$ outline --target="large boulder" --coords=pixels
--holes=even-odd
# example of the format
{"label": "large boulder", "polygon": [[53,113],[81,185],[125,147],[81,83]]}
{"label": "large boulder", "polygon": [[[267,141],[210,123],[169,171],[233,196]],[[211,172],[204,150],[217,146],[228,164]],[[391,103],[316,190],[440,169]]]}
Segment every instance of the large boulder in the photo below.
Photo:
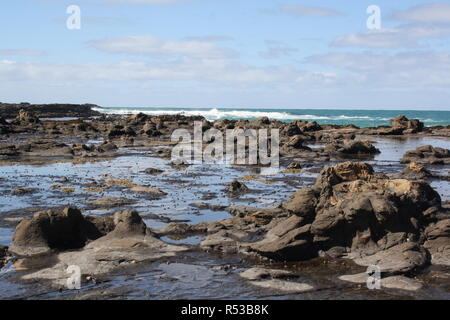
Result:
{"label": "large boulder", "polygon": [[393,130],[397,129],[403,130],[403,133],[415,133],[420,132],[424,129],[424,124],[420,121],[417,119],[409,119],[404,115],[400,115],[390,120]]}
{"label": "large boulder", "polygon": [[397,177],[406,179],[415,180],[420,180],[429,178],[433,176],[431,172],[428,170],[422,165],[415,162],[409,162],[406,167],[401,173],[397,175]]}
{"label": "large boulder", "polygon": [[296,136],[292,136],[288,141],[285,146],[289,148],[299,149],[306,150],[311,150],[310,148],[306,146],[307,140],[306,142],[305,136],[299,135],[294,135]]}
{"label": "large boulder", "polygon": [[421,164],[450,164],[450,150],[442,148],[434,147],[430,145],[426,145],[418,147],[414,150],[408,151],[404,154],[401,160],[401,163],[406,163],[415,162]]}
{"label": "large boulder", "polygon": [[406,242],[390,248],[386,250],[380,251],[375,254],[361,258],[358,258],[354,260],[358,265],[369,266],[373,265],[378,267],[381,273],[391,275],[415,272],[427,265],[429,261],[427,251],[421,246],[416,243],[410,242]]}
{"label": "large boulder", "polygon": [[138,113],[128,116],[125,120],[126,122],[131,125],[136,125],[143,124],[151,117],[143,113]]}
{"label": "large boulder", "polygon": [[281,135],[284,136],[288,136],[288,137],[302,134],[303,133],[302,131],[296,123],[292,123],[292,122],[284,126],[281,132]]}
{"label": "large boulder", "polygon": [[314,122],[309,122],[305,120],[296,120],[292,122],[292,123],[298,126],[302,132],[313,132],[322,130],[322,128],[317,122],[313,121]]}
{"label": "large boulder", "polygon": [[238,197],[243,194],[249,191],[249,189],[245,184],[241,182],[236,179],[235,179],[225,188],[225,192],[228,196],[233,197]]}
{"label": "large boulder", "polygon": [[[334,166],[324,167],[313,186],[302,189],[293,194],[290,200],[284,202],[278,207],[290,213],[290,218],[280,220],[272,226],[262,239],[250,245],[250,250],[275,260],[305,260],[318,255],[322,252],[341,253],[355,259],[369,258],[360,261],[360,264],[371,262],[382,262],[386,271],[394,274],[414,271],[429,262],[427,251],[422,245],[424,237],[423,229],[437,217],[431,213],[441,208],[441,198],[425,181],[413,181],[402,179],[389,179],[383,175],[376,174],[369,164],[357,162],[347,162]],[[448,250],[438,242],[439,252]],[[389,258],[393,263],[389,266]],[[438,230],[446,229],[439,226]],[[392,260],[395,256],[397,261]]]}
{"label": "large boulder", "polygon": [[251,245],[251,249],[259,254],[275,260],[292,261],[304,260],[312,258],[317,255],[317,251],[312,240],[312,235],[310,231],[310,225],[304,225],[304,218],[294,215],[289,218],[280,222],[273,227],[262,240]]}
{"label": "large boulder", "polygon": [[368,164],[361,162],[345,162],[334,166],[327,166],[321,170],[319,174],[313,187],[319,192],[326,188],[329,188],[336,184],[343,182],[357,180],[367,180],[373,178],[375,175],[373,168]]}
{"label": "large boulder", "polygon": [[348,140],[338,141],[334,142],[325,146],[325,151],[333,154],[346,155],[372,155],[380,153],[380,151],[368,141],[358,140],[352,140],[346,139]]}
{"label": "large boulder", "polygon": [[[36,258],[35,254],[41,253],[56,254],[48,259],[43,259],[41,268],[34,268],[22,276],[23,280],[40,281],[48,281],[58,288],[66,285],[68,277],[68,266],[78,267],[83,276],[82,281],[87,278],[97,278],[121,268],[145,261],[153,262],[159,259],[173,257],[179,252],[187,250],[187,247],[171,245],[159,240],[147,227],[137,212],[130,210],[116,212],[113,217],[83,217],[75,208],[68,208],[61,212],[55,211],[53,219],[48,211],[19,223],[14,236],[13,245],[9,250],[19,258],[15,263],[16,268],[24,269]],[[56,252],[49,251],[56,248]],[[44,263],[49,260],[49,264]]]}
{"label": "large boulder", "polygon": [[39,118],[34,115],[31,111],[27,111],[23,109],[21,109],[16,117],[13,122],[14,124],[21,125],[29,125],[36,124],[40,123],[40,122]]}
{"label": "large boulder", "polygon": [[[55,209],[37,212],[33,217],[23,219],[16,228],[9,251],[17,255],[30,255],[48,253],[53,249],[58,250],[78,249],[83,247],[88,241],[96,239],[104,235],[104,231],[109,229],[105,225],[106,221],[101,222],[96,220],[104,218],[93,218],[86,219],[77,208],[68,207],[62,210]],[[100,230],[96,224],[102,224],[104,225]]]}
{"label": "large boulder", "polygon": [[136,132],[129,126],[125,126],[118,124],[113,124],[110,129],[108,133],[108,137],[110,138],[114,138],[123,136],[130,137],[134,137],[136,136]]}
{"label": "large boulder", "polygon": [[311,188],[307,188],[299,190],[292,195],[291,196],[290,200],[286,201],[281,204],[281,207],[293,214],[304,218],[310,221],[314,216],[315,211],[314,210],[318,200],[317,197],[317,193]]}
{"label": "large boulder", "polygon": [[431,254],[432,263],[435,264],[450,266],[450,219],[445,219],[432,224],[427,227],[425,231],[426,242],[424,243],[424,247],[428,249]]}

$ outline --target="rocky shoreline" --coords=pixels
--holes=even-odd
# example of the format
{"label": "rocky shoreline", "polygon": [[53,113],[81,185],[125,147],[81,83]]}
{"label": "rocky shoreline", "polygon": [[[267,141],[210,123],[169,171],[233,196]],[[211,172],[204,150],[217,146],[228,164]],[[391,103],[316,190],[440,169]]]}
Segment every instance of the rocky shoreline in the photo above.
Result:
{"label": "rocky shoreline", "polygon": [[[85,285],[112,274],[169,260],[178,262],[197,254],[220,255],[225,260],[239,257],[238,272],[232,272],[254,288],[289,294],[315,292],[319,285],[303,278],[294,268],[275,268],[270,265],[325,261],[351,261],[357,273],[333,274],[340,286],[364,286],[368,277],[365,268],[376,265],[381,273],[383,290],[419,293],[426,288],[435,292],[442,298],[450,298],[450,206],[430,183],[450,181],[447,172],[450,161],[450,150],[432,145],[421,145],[402,154],[397,160],[399,171],[386,166],[380,167],[376,157],[384,152],[377,145],[376,139],[450,139],[450,127],[426,127],[418,120],[399,116],[391,120],[391,127],[359,128],[352,126],[320,125],[316,122],[296,121],[287,123],[263,118],[251,121],[235,120],[208,121],[202,117],[133,115],[124,117],[99,116],[88,105],[73,107],[65,117],[79,117],[84,119],[68,120],[39,119],[50,117],[61,117],[60,107],[43,107],[37,114],[32,106],[16,105],[13,109],[2,103],[0,110],[0,165],[5,168],[28,165],[73,164],[113,161],[138,154],[141,159],[156,158],[165,166],[144,168],[140,172],[150,183],[138,183],[111,169],[111,176],[83,183],[83,190],[94,194],[89,200],[75,199],[78,203],[67,207],[62,199],[74,192],[76,186],[66,186],[71,180],[56,180],[52,186],[59,194],[61,205],[48,208],[32,207],[25,212],[3,212],[1,226],[15,229],[10,246],[1,248],[2,266],[16,270],[13,278],[20,283],[43,281],[48,288],[63,288],[67,279],[66,266],[77,265],[81,268]],[[189,165],[170,163],[171,142],[170,137],[173,130],[183,128],[191,132],[195,121],[202,121],[204,130],[214,128],[221,130],[275,128],[280,130],[280,160],[283,176],[269,177],[251,171],[263,169],[257,166],[237,168],[246,174],[242,177],[228,182],[219,182],[220,191],[198,196],[195,183],[190,183],[191,208],[216,213],[224,212],[224,218],[188,223],[142,211],[139,201],[169,203],[177,200],[171,198],[171,191],[156,185],[156,180],[170,181],[174,188],[189,176]],[[262,193],[253,187],[254,183],[260,186],[275,184],[271,192],[282,192],[291,196],[266,206],[239,204],[246,195]],[[1,197],[14,199],[42,192],[26,186],[17,186]],[[165,222],[159,228],[146,223],[148,218]],[[431,273],[441,278],[437,286],[431,279],[421,279]],[[118,187],[123,194],[137,195],[133,199],[117,196]],[[195,237],[201,240],[192,245],[182,241]],[[95,215],[99,208],[108,208],[107,214]],[[220,180],[227,176],[225,169],[219,169]],[[166,176],[167,167],[174,171],[172,175]],[[178,239],[181,243],[172,243],[169,239]]]}
{"label": "rocky shoreline", "polygon": [[26,102],[17,104],[11,103],[0,103],[0,117],[7,119],[12,119],[18,116],[18,115],[21,110],[30,112],[41,118],[53,118],[76,117],[87,117],[100,116],[102,114],[92,109],[100,106],[92,104],[85,104],[81,105],[75,104],[31,104]]}

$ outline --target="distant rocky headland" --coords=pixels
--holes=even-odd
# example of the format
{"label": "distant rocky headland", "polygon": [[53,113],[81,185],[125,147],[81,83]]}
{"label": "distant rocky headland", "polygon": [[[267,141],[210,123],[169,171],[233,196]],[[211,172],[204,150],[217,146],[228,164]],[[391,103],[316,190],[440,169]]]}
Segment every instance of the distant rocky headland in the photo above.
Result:
{"label": "distant rocky headland", "polygon": [[21,109],[32,113],[39,117],[46,118],[75,117],[87,117],[98,116],[102,114],[92,109],[100,107],[94,104],[32,104],[25,102],[16,104],[12,103],[0,103],[0,116],[7,119],[11,119],[17,117]]}

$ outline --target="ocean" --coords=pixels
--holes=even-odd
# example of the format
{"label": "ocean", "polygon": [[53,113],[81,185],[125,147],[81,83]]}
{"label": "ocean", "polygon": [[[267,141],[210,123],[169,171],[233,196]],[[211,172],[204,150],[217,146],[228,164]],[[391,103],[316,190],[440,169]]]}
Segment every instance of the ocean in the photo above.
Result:
{"label": "ocean", "polygon": [[240,119],[253,120],[265,116],[269,118],[284,121],[302,120],[315,121],[321,124],[335,124],[340,125],[353,124],[359,127],[374,127],[382,125],[390,125],[389,120],[398,115],[403,114],[412,119],[418,119],[425,123],[426,126],[450,125],[450,111],[425,111],[403,110],[348,110],[326,109],[260,109],[250,108],[242,109],[214,108],[210,109],[180,108],[165,108],[149,107],[137,108],[106,107],[93,109],[106,114],[134,114],[140,112],[151,115],[174,114],[183,114],[189,116],[196,116],[200,115],[211,121],[226,119]]}

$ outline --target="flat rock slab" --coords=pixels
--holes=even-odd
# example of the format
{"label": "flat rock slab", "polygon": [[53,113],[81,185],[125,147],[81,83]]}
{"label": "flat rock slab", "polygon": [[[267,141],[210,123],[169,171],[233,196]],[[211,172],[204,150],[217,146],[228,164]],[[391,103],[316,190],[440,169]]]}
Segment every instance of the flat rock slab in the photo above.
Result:
{"label": "flat rock slab", "polygon": [[339,276],[338,279],[340,279],[340,280],[353,283],[362,284],[366,283],[369,276],[368,274],[364,272],[365,273],[360,273],[351,275],[347,275]]}
{"label": "flat rock slab", "polygon": [[256,267],[255,268],[251,268],[239,274],[242,278],[249,280],[253,280],[272,279],[270,278],[275,279],[291,277],[295,276],[290,272],[285,270],[269,269],[268,269]]}
{"label": "flat rock slab", "polygon": [[413,279],[403,276],[393,276],[384,279],[383,278],[381,282],[382,288],[397,289],[405,290],[410,291],[416,291],[420,290],[423,286],[421,283]]}
{"label": "flat rock slab", "polygon": [[[390,276],[392,277],[382,278],[381,281],[381,289],[387,288],[390,289],[397,289],[409,291],[416,291],[420,290],[423,286],[421,283],[413,279],[403,276]],[[340,280],[353,283],[360,284],[366,284],[369,277],[368,273],[358,273],[360,274],[348,275],[344,275],[339,277]]]}
{"label": "flat rock slab", "polygon": [[[25,280],[49,280],[51,285],[59,287],[65,287],[71,274],[67,271],[68,266],[75,266],[80,268],[80,271],[83,276],[101,276],[118,269],[144,261],[149,262],[156,261],[160,259],[174,256],[179,252],[187,250],[186,247],[171,245],[165,243],[151,236],[133,236],[120,239],[109,239],[93,241],[80,251],[63,252],[55,256],[57,262],[52,266],[26,274],[21,278]],[[23,265],[23,261],[18,260],[18,266]]]}
{"label": "flat rock slab", "polygon": [[292,282],[283,280],[275,279],[270,280],[256,281],[250,281],[251,284],[255,286],[267,289],[270,289],[278,291],[293,293],[299,293],[306,292],[310,291],[314,289],[314,287],[308,284],[304,283]]}
{"label": "flat rock slab", "polygon": [[103,197],[105,198],[100,198],[95,200],[89,201],[88,202],[90,205],[101,208],[109,208],[118,207],[131,204],[133,203],[133,201],[129,199],[124,198],[110,197]]}
{"label": "flat rock slab", "polygon": [[141,186],[137,186],[130,189],[131,192],[142,193],[146,193],[159,196],[166,195],[166,193],[159,189],[154,187]]}
{"label": "flat rock slab", "polygon": [[414,243],[408,242],[393,247],[387,250],[381,251],[373,255],[355,259],[354,262],[359,265],[366,266],[374,265],[380,268],[381,273],[397,274],[406,273],[423,266],[429,261],[425,249]]}

